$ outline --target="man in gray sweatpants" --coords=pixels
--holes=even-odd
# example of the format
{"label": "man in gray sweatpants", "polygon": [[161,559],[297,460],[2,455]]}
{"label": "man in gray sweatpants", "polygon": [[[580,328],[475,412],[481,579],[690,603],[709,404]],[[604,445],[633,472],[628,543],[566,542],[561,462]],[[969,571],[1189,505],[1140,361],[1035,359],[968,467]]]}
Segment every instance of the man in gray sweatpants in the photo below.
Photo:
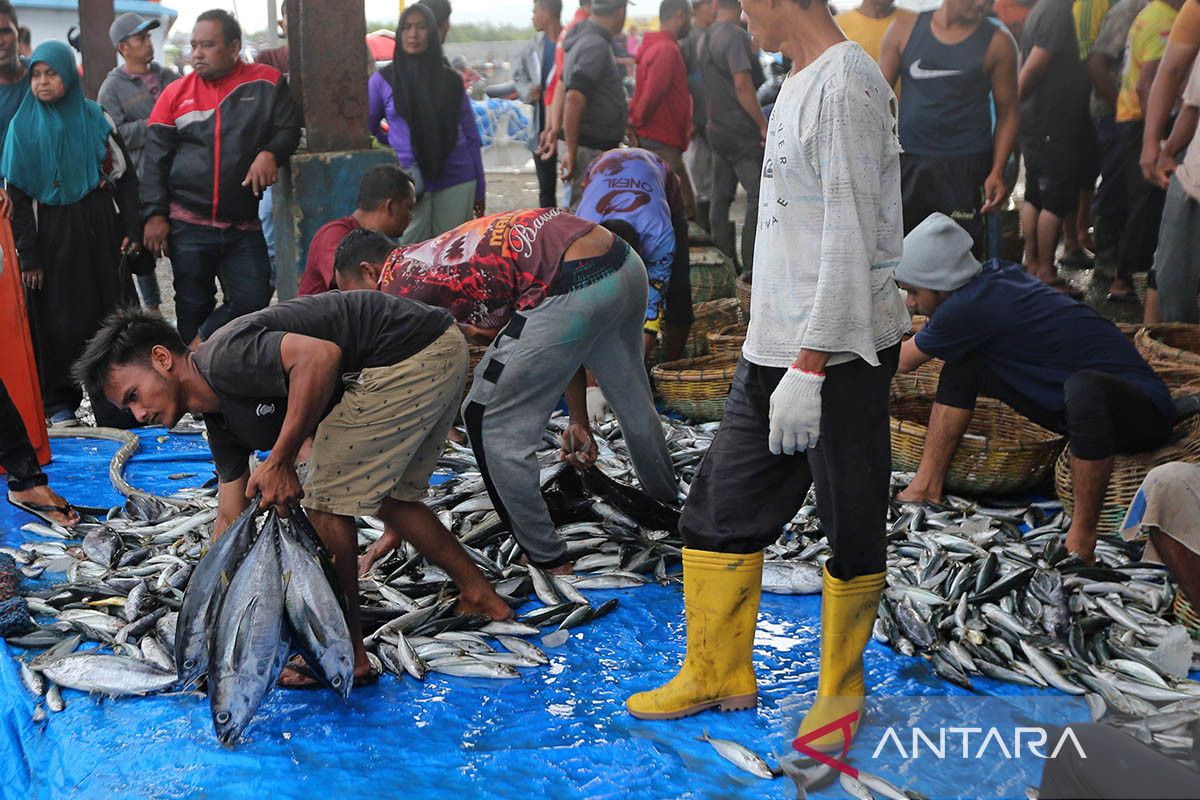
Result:
{"label": "man in gray sweatpants", "polygon": [[475,371],[471,389],[463,406],[463,416],[484,481],[498,513],[509,525],[531,563],[561,575],[571,571],[564,540],[557,534],[540,491],[537,457],[547,421],[565,392],[570,418],[562,443],[563,458],[577,467],[595,463],[596,449],[587,414],[585,368],[593,373],[616,415],[642,488],[657,500],[674,505],[678,496],[671,462],[643,362],[642,332],[648,293],[648,276],[640,256],[622,240],[601,227],[559,209],[536,209],[495,215],[468,222],[432,240],[392,250],[386,238],[355,230],[344,240],[335,258],[339,286],[347,289],[377,286],[384,291],[448,309],[472,341],[492,343]]}

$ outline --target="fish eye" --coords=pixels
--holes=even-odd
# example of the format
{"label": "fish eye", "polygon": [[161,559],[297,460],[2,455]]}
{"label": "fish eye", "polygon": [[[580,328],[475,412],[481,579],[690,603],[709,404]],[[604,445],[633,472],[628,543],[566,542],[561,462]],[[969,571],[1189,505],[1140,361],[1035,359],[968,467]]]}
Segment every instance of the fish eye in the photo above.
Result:
{"label": "fish eye", "polygon": [[220,724],[225,724],[230,720],[231,716],[229,712],[223,711],[218,713],[216,717],[216,721]]}

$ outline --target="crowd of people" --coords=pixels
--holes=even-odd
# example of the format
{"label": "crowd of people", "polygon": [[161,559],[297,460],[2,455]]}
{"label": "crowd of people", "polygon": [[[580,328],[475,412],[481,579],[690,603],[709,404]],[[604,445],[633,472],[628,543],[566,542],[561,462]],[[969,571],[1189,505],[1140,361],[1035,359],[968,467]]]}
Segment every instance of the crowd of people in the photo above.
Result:
{"label": "crowd of people", "polygon": [[[205,11],[193,26],[191,72],[182,77],[154,63],[148,32],[158,23],[122,14],[110,34],[125,62],[107,77],[97,105],[84,97],[70,46],[51,40],[18,57],[16,12],[0,0],[0,121],[7,124],[0,161],[35,334],[43,397],[50,422],[71,424],[85,389],[100,424],[176,424],[187,412],[204,418],[219,480],[218,535],[258,496],[261,509],[304,507],[331,553],[343,587],[404,540],[441,565],[460,588],[459,611],[504,619],[512,612],[421,497],[459,413],[494,506],[532,566],[563,574],[574,566],[540,496],[537,452],[558,399],[567,398],[561,458],[584,469],[598,458],[591,422],[610,408],[620,425],[643,491],[665,504],[677,502],[677,486],[644,364],[660,335],[668,356],[681,354],[692,320],[687,220],[699,222],[753,284],[749,329],[720,426],[690,488],[681,516],[688,655],[674,680],[628,699],[630,714],[652,720],[756,705],[753,654],[763,553],[813,489],[832,557],[824,564],[819,692],[799,731],[818,749],[842,749],[838,720],[860,709],[866,688],[862,659],[886,580],[886,531],[891,473],[889,397],[893,374],[944,359],[921,470],[896,501],[940,501],[946,469],[980,395],[990,395],[1070,441],[1076,511],[1065,546],[1089,562],[1114,454],[1154,449],[1168,438],[1177,412],[1165,385],[1112,323],[1071,297],[1056,265],[1084,265],[1102,241],[1119,252],[1112,299],[1132,296],[1131,274],[1153,267],[1159,294],[1146,313],[1195,322],[1200,259],[1193,244],[1200,146],[1182,154],[1196,131],[1200,83],[1192,64],[1200,44],[1198,0],[1101,1],[1040,0],[1008,23],[988,16],[984,0],[947,0],[936,10],[913,15],[876,0],[836,16],[819,0],[661,0],[658,29],[636,43],[634,92],[628,97],[613,40],[626,26],[626,0],[590,0],[564,27],[560,0],[534,0],[535,37],[516,65],[520,95],[535,108],[540,207],[488,215],[479,137],[462,80],[442,53],[451,14],[447,0],[423,0],[400,13],[394,61],[368,78],[369,130],[397,159],[362,174],[355,210],[323,225],[310,244],[298,298],[274,305],[268,192],[301,139],[302,120],[288,88],[286,47],[242,61],[240,25],[227,11]],[[1024,163],[1024,264],[996,260],[995,219],[1015,184],[1017,152]],[[68,525],[70,508],[43,491],[24,450],[13,490]],[[1157,550],[1179,574],[1200,575],[1200,538],[1192,532]],[[171,260],[177,324],[162,319],[151,274],[157,256]],[[759,50],[781,54],[786,79],[764,107]],[[372,680],[353,590],[347,611],[360,681]],[[385,535],[358,561],[354,517],[380,518]],[[748,199],[740,242],[729,209],[740,185]],[[486,348],[464,401],[469,342]],[[298,662],[282,680],[298,687],[314,680]],[[930,322],[910,340],[911,311]],[[252,451],[271,454],[251,473]],[[134,274],[146,308],[134,307]]]}

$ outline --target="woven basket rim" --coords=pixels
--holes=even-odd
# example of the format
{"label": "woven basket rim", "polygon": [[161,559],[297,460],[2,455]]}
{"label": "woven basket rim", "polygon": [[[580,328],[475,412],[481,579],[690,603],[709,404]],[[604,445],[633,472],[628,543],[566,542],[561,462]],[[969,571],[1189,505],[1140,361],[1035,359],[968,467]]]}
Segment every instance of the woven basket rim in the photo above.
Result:
{"label": "woven basket rim", "polygon": [[[1067,437],[1042,427],[1024,417],[1002,402],[988,398],[980,398],[975,409],[975,418],[978,419],[980,410],[986,414],[1004,414],[1010,417],[1022,432],[1037,438],[1025,439],[1010,438],[1006,436],[984,435],[967,433],[958,447],[981,452],[986,451],[1018,452],[1026,450],[1042,450],[1061,445]],[[927,414],[925,423],[898,417],[893,406],[890,414],[892,431],[896,433],[926,436],[928,431]],[[891,398],[892,404],[912,401],[929,402],[931,407],[935,397],[923,392],[900,392]]]}
{"label": "woven basket rim", "polygon": [[731,378],[737,367],[739,358],[735,353],[717,353],[704,356],[683,359],[657,364],[650,369],[655,381],[680,382],[703,382]]}

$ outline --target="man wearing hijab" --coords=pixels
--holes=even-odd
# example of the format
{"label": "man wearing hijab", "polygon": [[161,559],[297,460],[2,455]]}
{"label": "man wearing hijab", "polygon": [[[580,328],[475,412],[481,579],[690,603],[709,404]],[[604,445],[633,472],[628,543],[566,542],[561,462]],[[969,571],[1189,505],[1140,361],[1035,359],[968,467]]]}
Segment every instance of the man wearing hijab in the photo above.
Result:
{"label": "man wearing hijab", "polygon": [[[131,280],[119,268],[121,253],[134,254],[141,248],[141,223],[137,208],[137,178],[124,144],[99,105],[84,97],[72,48],[63,42],[47,41],[35,50],[30,62],[31,89],[13,117],[0,159],[0,172],[6,177],[13,204],[13,232],[27,297],[44,407],[54,426],[77,426],[76,409],[83,398],[79,386],[69,375],[70,365],[108,312],[134,298]],[[99,397],[92,399],[98,425],[129,427],[117,410]],[[118,219],[115,203],[120,209],[124,226]]]}
{"label": "man wearing hijab", "polygon": [[[482,144],[461,76],[446,63],[437,34],[437,19],[428,5],[416,4],[406,9],[399,19],[393,63],[371,76],[368,85],[370,130],[379,142],[394,149],[401,166],[414,176],[418,201],[401,243],[413,243],[428,240],[470,219],[484,215],[486,190],[481,151]],[[385,132],[381,124],[385,119],[389,125]]]}
{"label": "man wearing hijab", "polygon": [[[169,252],[173,266],[176,312],[180,336],[193,348],[226,322],[267,305],[273,291],[271,267],[257,212],[263,191],[275,183],[280,165],[286,161],[299,143],[300,118],[283,75],[271,66],[241,62],[241,28],[228,12],[217,9],[199,14],[191,36],[193,73],[165,87],[149,119],[143,162],[141,205],[145,219],[145,246],[155,255]],[[220,278],[224,303],[217,308],[215,280]]]}

